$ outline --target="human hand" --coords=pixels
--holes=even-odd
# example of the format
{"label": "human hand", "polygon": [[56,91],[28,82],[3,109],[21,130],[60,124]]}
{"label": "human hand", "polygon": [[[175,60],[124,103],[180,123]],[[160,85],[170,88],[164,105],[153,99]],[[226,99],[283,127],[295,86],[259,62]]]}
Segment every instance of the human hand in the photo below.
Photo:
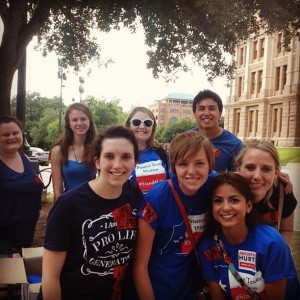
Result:
{"label": "human hand", "polygon": [[292,192],[293,190],[293,186],[288,174],[284,172],[280,172],[279,175],[280,180],[284,183],[284,188],[285,194],[288,194]]}

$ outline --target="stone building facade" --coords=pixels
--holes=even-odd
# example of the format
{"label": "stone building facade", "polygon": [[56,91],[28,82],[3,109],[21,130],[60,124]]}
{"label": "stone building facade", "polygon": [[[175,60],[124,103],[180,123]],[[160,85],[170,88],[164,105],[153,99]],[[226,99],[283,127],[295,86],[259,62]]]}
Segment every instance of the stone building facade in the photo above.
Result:
{"label": "stone building facade", "polygon": [[187,119],[195,120],[192,109],[193,100],[194,96],[192,94],[178,93],[170,93],[168,96],[160,100],[156,100],[153,104],[149,105],[149,109],[153,112],[157,122],[157,127],[159,127],[167,125],[171,122],[177,121],[177,120],[186,118]]}
{"label": "stone building facade", "polygon": [[283,37],[281,33],[275,33],[271,35],[262,33],[238,45],[233,58],[237,65],[235,73],[235,77],[230,84],[230,94],[225,105],[225,112],[224,127],[231,131],[243,140],[251,138],[266,139],[272,141],[275,146],[286,147],[300,146],[300,40],[296,37],[293,38],[288,49],[283,46]]}

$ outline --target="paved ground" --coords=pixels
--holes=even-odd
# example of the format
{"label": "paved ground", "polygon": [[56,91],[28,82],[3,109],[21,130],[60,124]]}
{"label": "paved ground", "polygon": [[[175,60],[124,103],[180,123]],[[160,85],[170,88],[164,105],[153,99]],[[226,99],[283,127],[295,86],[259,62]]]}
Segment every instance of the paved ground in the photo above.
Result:
{"label": "paved ground", "polygon": [[282,167],[282,171],[288,173],[291,180],[293,184],[293,191],[296,198],[298,202],[298,204],[295,210],[294,221],[294,230],[296,231],[300,231],[300,163],[290,163],[286,166]]}

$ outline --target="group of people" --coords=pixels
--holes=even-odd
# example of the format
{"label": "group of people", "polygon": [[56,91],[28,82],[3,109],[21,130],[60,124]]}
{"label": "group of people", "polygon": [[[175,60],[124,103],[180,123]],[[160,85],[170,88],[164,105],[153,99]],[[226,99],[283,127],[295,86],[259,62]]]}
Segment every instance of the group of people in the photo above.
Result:
{"label": "group of people", "polygon": [[[294,212],[297,202],[290,188],[289,179],[281,173],[278,152],[271,142],[250,140],[243,143],[231,133],[219,126],[223,105],[219,96],[212,91],[203,90],[194,98],[193,111],[199,127],[177,135],[171,142],[168,153],[155,141],[156,121],[152,111],[144,107],[138,107],[132,110],[123,126],[113,126],[98,134],[90,111],[85,105],[78,103],[70,105],[66,111],[64,131],[61,138],[53,147],[50,155],[54,194],[54,204],[48,216],[44,246],[42,284],[39,299],[195,299],[198,277],[202,276],[208,283],[211,299],[295,299],[295,295],[299,295],[299,282],[289,247],[292,235]],[[38,217],[40,201],[33,200],[39,197],[43,186],[35,172],[27,176],[23,170],[29,168],[26,156],[19,151],[23,143],[21,127],[13,117],[3,117],[0,121],[0,192],[7,190],[5,200],[15,198],[14,209],[25,206],[32,197],[36,214],[31,223],[30,238],[25,245],[20,236],[12,239],[8,229],[10,225],[17,226],[27,223],[26,219],[17,220],[26,210],[16,212],[16,220],[6,220],[0,212],[0,237],[12,242],[18,247],[31,246],[33,237],[34,225]],[[23,181],[22,176],[26,176],[37,185],[28,197],[12,188],[13,181]]]}

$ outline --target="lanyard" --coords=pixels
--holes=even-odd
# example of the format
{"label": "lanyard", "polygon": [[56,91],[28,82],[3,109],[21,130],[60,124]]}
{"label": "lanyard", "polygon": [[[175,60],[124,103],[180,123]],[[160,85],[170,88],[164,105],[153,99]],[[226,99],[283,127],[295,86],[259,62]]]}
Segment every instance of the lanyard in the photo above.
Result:
{"label": "lanyard", "polygon": [[219,254],[223,257],[225,263],[227,264],[230,271],[234,277],[243,288],[247,291],[249,295],[251,295],[254,300],[260,300],[261,298],[255,291],[251,290],[251,289],[244,281],[238,272],[233,264],[231,259],[226,252],[223,244],[222,240],[220,240],[218,235],[217,232],[214,236],[214,240],[216,243]]}

